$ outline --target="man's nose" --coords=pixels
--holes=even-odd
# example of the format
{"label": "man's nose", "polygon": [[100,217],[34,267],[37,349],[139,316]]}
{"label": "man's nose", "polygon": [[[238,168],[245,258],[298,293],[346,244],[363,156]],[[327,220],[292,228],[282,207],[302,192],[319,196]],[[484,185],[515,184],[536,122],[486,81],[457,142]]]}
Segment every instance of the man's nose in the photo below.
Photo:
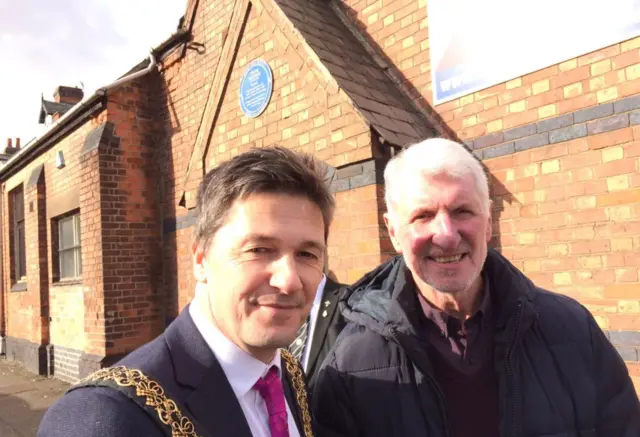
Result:
{"label": "man's nose", "polygon": [[274,263],[270,283],[271,286],[277,288],[281,291],[288,294],[297,292],[302,289],[302,284],[295,260],[293,256],[283,256]]}
{"label": "man's nose", "polygon": [[455,223],[451,218],[448,212],[439,212],[431,223],[433,235],[432,240],[434,244],[444,249],[455,249],[458,245],[461,238]]}

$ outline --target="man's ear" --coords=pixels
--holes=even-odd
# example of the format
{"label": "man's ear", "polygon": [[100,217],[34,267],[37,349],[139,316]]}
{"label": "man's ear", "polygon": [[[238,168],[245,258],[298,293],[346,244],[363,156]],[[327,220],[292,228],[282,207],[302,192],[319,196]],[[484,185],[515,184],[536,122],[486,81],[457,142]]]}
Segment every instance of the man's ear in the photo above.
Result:
{"label": "man's ear", "polygon": [[488,206],[488,216],[486,234],[486,239],[487,243],[490,243],[492,236],[492,221],[493,201],[489,199]]}
{"label": "man's ear", "polygon": [[383,213],[383,218],[389,234],[390,238],[395,249],[397,253],[402,253],[402,248],[396,234],[396,229],[394,221],[389,212]]}
{"label": "man's ear", "polygon": [[192,244],[192,254],[193,262],[194,276],[197,282],[207,283],[206,268],[205,269],[206,258],[206,254],[204,244],[194,241]]}

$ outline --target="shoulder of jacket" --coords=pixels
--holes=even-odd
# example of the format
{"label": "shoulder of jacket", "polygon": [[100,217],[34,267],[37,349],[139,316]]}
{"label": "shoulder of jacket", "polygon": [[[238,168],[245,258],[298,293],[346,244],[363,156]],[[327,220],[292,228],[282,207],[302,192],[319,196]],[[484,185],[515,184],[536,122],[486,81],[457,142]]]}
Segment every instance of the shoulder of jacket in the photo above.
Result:
{"label": "shoulder of jacket", "polygon": [[165,368],[171,359],[171,355],[163,334],[134,350],[113,366],[124,366],[137,369],[145,373],[159,378],[163,375],[164,371],[159,370]]}
{"label": "shoulder of jacket", "polygon": [[534,306],[538,312],[543,312],[562,313],[579,317],[585,317],[588,313],[585,307],[575,299],[569,296],[550,291],[536,286],[532,293],[532,301]]}
{"label": "shoulder of jacket", "polygon": [[532,303],[537,315],[537,322],[538,328],[546,333],[548,338],[553,338],[563,342],[570,341],[590,341],[593,317],[589,311],[580,303],[571,297],[540,288],[536,288],[532,294]]}
{"label": "shoulder of jacket", "polygon": [[351,322],[347,324],[338,337],[334,346],[331,351],[328,362],[330,366],[341,372],[348,373],[355,373],[383,367],[389,367],[389,358],[392,350],[400,349],[398,345],[387,338],[361,325]]}
{"label": "shoulder of jacket", "polygon": [[100,437],[125,437],[137,435],[142,432],[149,436],[162,435],[152,419],[121,392],[103,387],[83,387],[68,392],[52,405],[45,414],[39,428],[38,437],[52,437],[78,435],[88,435]]}

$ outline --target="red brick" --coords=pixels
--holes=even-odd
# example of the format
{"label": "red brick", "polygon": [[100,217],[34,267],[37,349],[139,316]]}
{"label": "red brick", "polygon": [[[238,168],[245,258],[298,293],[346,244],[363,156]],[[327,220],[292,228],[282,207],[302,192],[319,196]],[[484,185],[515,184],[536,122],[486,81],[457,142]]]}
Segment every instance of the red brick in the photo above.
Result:
{"label": "red brick", "polygon": [[561,200],[563,201],[543,203],[539,204],[539,209],[540,215],[544,215],[575,210],[576,206],[574,199]]}
{"label": "red brick", "polygon": [[509,115],[504,117],[503,121],[503,125],[504,129],[509,129],[518,126],[523,125],[534,122],[538,120],[538,114],[537,110],[530,110],[523,112]]}
{"label": "red brick", "polygon": [[531,162],[535,162],[557,158],[568,154],[568,149],[567,144],[560,144],[556,145],[546,146],[531,150]]}
{"label": "red brick", "polygon": [[624,157],[627,158],[637,157],[640,156],[640,141],[635,141],[631,143],[629,143],[624,145],[623,148]]}
{"label": "red brick", "polygon": [[640,189],[635,189],[631,190],[627,190],[598,195],[597,199],[597,203],[599,207],[625,204],[636,203],[640,202]]}
{"label": "red brick", "polygon": [[580,241],[571,243],[571,254],[574,255],[590,254],[595,253],[604,253],[609,252],[610,248],[610,241],[606,239],[604,240]]}
{"label": "red brick", "polygon": [[588,65],[585,65],[551,78],[551,88],[560,88],[573,83],[589,78],[590,74],[590,69]]}
{"label": "red brick", "polygon": [[557,75],[559,70],[557,64],[552,66],[548,67],[533,73],[524,76],[522,80],[523,84],[528,84],[536,82],[543,79]]}
{"label": "red brick", "polygon": [[638,79],[627,81],[618,85],[617,90],[618,88],[618,96],[621,98],[637,94],[640,89],[640,77]]}
{"label": "red brick", "polygon": [[635,159],[624,159],[620,160],[607,163],[594,166],[594,176],[597,178],[603,178],[607,177],[620,175],[628,173],[632,173],[636,171],[636,164]]}
{"label": "red brick", "polygon": [[533,96],[526,98],[526,104],[528,109],[534,109],[543,106],[555,103],[562,99],[562,89],[554,89],[549,91]]}
{"label": "red brick", "polygon": [[504,105],[510,103],[524,99],[530,96],[532,91],[530,86],[525,86],[516,88],[506,91],[499,95],[498,100],[500,105]]}
{"label": "red brick", "polygon": [[616,131],[607,132],[595,135],[588,137],[589,147],[591,149],[600,149],[606,147],[622,144],[633,141],[633,132],[631,128],[623,128],[625,129],[614,130]]}
{"label": "red brick", "polygon": [[612,62],[612,68],[615,70],[622,69],[640,62],[640,50],[630,50],[613,57],[611,60]]}
{"label": "red brick", "polygon": [[609,328],[612,330],[637,331],[640,327],[640,315],[636,314],[619,314],[614,316],[610,317],[609,322]]}
{"label": "red brick", "polygon": [[563,171],[567,170],[576,169],[592,166],[601,163],[601,153],[598,151],[592,151],[574,155],[570,155],[560,158],[560,166]]}
{"label": "red brick", "polygon": [[537,178],[536,188],[542,188],[568,184],[572,182],[572,175],[567,172],[560,172],[541,176]]}
{"label": "red brick", "polygon": [[558,113],[562,114],[575,111],[599,104],[596,93],[589,93],[571,99],[559,101],[558,104]]}
{"label": "red brick", "polygon": [[494,108],[480,112],[477,117],[479,123],[484,123],[495,120],[505,117],[508,113],[508,106],[499,106]]}

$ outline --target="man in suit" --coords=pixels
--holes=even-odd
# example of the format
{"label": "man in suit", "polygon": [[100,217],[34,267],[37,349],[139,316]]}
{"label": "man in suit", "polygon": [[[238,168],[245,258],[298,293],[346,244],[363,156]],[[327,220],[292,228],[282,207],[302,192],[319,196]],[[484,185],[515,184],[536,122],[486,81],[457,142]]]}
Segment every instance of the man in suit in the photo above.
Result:
{"label": "man in suit", "polygon": [[289,349],[294,356],[301,362],[306,373],[310,390],[313,389],[318,370],[346,323],[341,313],[338,309],[338,301],[344,289],[344,285],[334,281],[325,274],[319,286],[307,320],[298,331],[295,341],[291,345]]}
{"label": "man in suit", "polygon": [[114,367],[99,371],[71,390],[48,410],[38,431],[38,437],[86,436],[91,437],[219,436],[224,437],[309,437],[313,435],[302,370],[286,348],[293,340],[308,314],[323,274],[324,256],[329,226],[333,217],[334,202],[324,178],[324,167],[311,157],[282,148],[253,149],[219,165],[205,176],[199,190],[193,249],[194,271],[197,284],[194,299],[161,336],[130,354]]}

